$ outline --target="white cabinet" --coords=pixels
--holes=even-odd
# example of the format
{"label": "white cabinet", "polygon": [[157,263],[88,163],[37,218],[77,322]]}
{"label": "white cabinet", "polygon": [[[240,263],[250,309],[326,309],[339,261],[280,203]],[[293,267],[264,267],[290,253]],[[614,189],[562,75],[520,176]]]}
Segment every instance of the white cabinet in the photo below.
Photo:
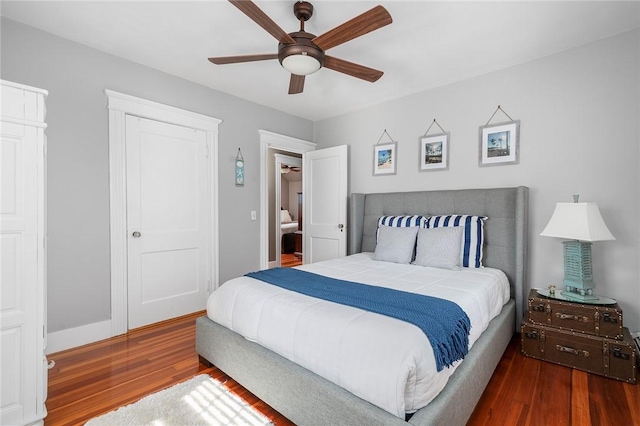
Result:
{"label": "white cabinet", "polygon": [[47,382],[47,371],[44,350],[46,343],[46,304],[45,157],[45,103],[46,91],[0,80],[0,97],[1,101],[0,120],[0,280],[0,380],[1,384],[0,403],[0,425],[21,425],[42,424],[46,413],[45,405]]}

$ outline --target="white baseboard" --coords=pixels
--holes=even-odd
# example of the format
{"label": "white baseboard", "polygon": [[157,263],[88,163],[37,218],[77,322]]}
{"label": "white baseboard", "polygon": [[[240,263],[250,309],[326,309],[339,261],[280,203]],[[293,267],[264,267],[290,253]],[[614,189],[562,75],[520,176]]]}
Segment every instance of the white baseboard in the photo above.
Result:
{"label": "white baseboard", "polygon": [[275,268],[277,265],[277,261],[272,261],[268,262],[268,268]]}
{"label": "white baseboard", "polygon": [[76,347],[102,340],[112,337],[112,324],[111,320],[108,320],[100,322],[94,323],[74,328],[48,333],[47,338],[47,345],[44,351],[46,355],[57,352]]}

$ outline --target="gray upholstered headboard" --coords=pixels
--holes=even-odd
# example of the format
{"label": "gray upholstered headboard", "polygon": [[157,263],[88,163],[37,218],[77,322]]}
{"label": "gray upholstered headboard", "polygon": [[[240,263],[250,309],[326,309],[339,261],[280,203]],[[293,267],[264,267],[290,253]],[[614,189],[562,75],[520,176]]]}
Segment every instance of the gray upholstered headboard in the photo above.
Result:
{"label": "gray upholstered headboard", "polygon": [[375,238],[378,218],[383,215],[418,214],[426,215],[447,214],[466,214],[488,216],[485,226],[485,241],[483,265],[503,270],[510,281],[512,298],[516,300],[518,324],[522,317],[526,294],[525,289],[528,216],[528,188],[523,186],[510,188],[475,189],[363,194],[351,193],[349,217],[349,235],[348,250],[349,254],[375,251]]}

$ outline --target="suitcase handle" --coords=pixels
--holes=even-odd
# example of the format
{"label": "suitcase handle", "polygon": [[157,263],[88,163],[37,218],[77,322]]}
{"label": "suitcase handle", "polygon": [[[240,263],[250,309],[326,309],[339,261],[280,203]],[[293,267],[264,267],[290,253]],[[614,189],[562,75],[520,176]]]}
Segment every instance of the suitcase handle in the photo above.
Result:
{"label": "suitcase handle", "polygon": [[555,313],[556,317],[562,320],[574,320],[582,322],[589,322],[589,317],[583,316],[574,315],[563,313]]}
{"label": "suitcase handle", "polygon": [[589,351],[583,350],[579,350],[572,348],[560,345],[556,345],[556,350],[557,350],[561,352],[569,353],[580,356],[589,357],[590,355]]}

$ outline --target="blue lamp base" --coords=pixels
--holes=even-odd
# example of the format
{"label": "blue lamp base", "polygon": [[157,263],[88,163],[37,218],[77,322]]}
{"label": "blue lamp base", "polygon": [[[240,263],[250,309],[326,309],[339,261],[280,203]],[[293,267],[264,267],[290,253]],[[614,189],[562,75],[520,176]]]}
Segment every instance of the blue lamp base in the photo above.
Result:
{"label": "blue lamp base", "polygon": [[563,242],[564,266],[564,280],[565,290],[561,294],[568,299],[579,301],[593,301],[599,298],[593,294],[596,283],[593,282],[592,267],[591,243],[576,240]]}
{"label": "blue lamp base", "polygon": [[588,302],[592,303],[600,299],[599,298],[599,297],[592,294],[583,294],[569,290],[566,290],[561,292],[562,296],[563,296],[568,299],[583,302]]}

